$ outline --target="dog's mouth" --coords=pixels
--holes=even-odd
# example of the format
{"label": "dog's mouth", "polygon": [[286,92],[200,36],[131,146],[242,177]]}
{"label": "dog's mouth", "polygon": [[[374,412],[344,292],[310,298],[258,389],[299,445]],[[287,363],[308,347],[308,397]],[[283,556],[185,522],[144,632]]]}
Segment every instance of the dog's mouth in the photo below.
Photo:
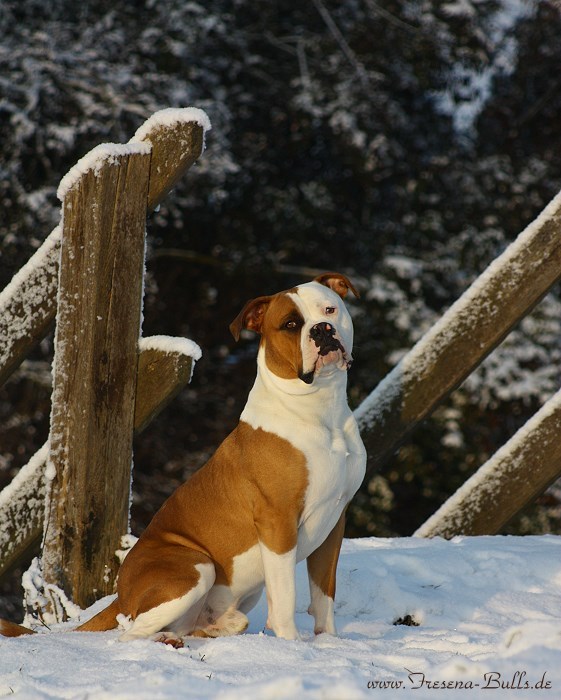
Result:
{"label": "dog's mouth", "polygon": [[331,324],[323,323],[312,328],[310,332],[310,339],[313,343],[316,358],[312,368],[308,372],[301,371],[299,377],[305,384],[311,384],[316,376],[327,367],[344,371],[348,370],[352,364],[352,356],[347,353],[340,340],[335,335],[336,331]]}

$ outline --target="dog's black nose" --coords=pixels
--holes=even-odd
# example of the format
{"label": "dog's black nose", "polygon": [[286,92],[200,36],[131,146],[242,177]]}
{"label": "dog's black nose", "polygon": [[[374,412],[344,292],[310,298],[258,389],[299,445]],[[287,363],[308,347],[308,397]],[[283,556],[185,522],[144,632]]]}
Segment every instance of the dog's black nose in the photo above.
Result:
{"label": "dog's black nose", "polygon": [[325,322],[320,322],[311,327],[309,334],[319,351],[319,355],[323,356],[328,354],[330,352],[340,350],[344,353],[344,349],[339,340],[334,337],[336,332],[336,331],[332,324]]}
{"label": "dog's black nose", "polygon": [[335,332],[335,330],[332,325],[326,322],[321,322],[314,325],[310,330],[310,336],[315,342],[317,346],[319,346],[332,338]]}

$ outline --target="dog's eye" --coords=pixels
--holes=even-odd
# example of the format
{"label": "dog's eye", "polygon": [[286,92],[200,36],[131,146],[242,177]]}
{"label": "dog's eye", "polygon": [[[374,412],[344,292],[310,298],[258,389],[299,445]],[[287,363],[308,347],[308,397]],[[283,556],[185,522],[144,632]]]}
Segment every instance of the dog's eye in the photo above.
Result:
{"label": "dog's eye", "polygon": [[302,324],[296,319],[289,319],[284,322],[282,328],[290,331],[294,331],[300,328]]}
{"label": "dog's eye", "polygon": [[326,307],[325,311],[326,315],[330,315],[335,313],[336,309],[336,307],[330,306],[328,307]]}

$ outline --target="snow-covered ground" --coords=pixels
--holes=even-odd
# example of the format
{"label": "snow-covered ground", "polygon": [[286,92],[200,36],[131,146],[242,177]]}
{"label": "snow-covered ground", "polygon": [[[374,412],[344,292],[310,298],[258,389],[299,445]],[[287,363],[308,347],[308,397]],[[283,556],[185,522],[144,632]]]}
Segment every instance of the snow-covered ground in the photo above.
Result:
{"label": "snow-covered ground", "polygon": [[[0,640],[0,696],[16,695],[21,698],[93,698],[100,699],[213,698],[241,700],[321,698],[335,700],[376,697],[405,698],[561,697],[561,536],[497,537],[442,539],[411,538],[345,540],[340,561],[336,613],[340,637],[321,635],[314,638],[307,608],[306,567],[298,566],[298,624],[304,640],[286,641],[262,632],[266,617],[266,605],[263,600],[250,615],[250,629],[243,636],[211,640],[190,639],[182,651],[149,641],[117,642],[118,632],[72,633],[70,622],[42,635]],[[397,618],[415,620],[419,626],[394,625]]]}

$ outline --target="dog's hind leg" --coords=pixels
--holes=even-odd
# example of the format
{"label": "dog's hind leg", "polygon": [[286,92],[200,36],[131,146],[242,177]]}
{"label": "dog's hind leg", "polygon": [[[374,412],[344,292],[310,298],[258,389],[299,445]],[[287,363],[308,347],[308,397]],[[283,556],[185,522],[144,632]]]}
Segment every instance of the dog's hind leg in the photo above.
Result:
{"label": "dog's hind leg", "polygon": [[246,630],[249,624],[247,616],[234,606],[230,607],[219,615],[205,605],[197,622],[195,630],[191,634],[191,636],[200,637],[209,637],[214,638],[224,636],[231,636],[240,634]]}
{"label": "dog's hind leg", "polygon": [[134,549],[130,553],[124,563],[119,578],[119,597],[123,611],[129,610],[132,624],[120,637],[120,642],[143,638],[151,638],[157,633],[163,633],[155,638],[160,641],[178,646],[178,637],[188,634],[193,630],[203,607],[208,593],[215,581],[215,569],[211,560],[201,553],[181,547],[168,547],[166,551],[159,551],[153,558],[148,556],[146,552],[139,552],[143,559],[140,575],[136,575],[139,568],[125,566]]}
{"label": "dog's hind leg", "polygon": [[231,636],[242,633],[247,629],[249,622],[245,614],[250,608],[245,609],[238,598],[234,597],[228,586],[219,585],[214,587],[204,605],[191,636],[202,637],[212,637]]}
{"label": "dog's hind leg", "polygon": [[334,615],[334,602],[336,586],[336,569],[345,527],[345,512],[343,512],[334,528],[323,543],[307,557],[307,562],[311,599],[311,603],[308,611],[314,618],[314,634],[327,633],[336,635],[336,629]]}

